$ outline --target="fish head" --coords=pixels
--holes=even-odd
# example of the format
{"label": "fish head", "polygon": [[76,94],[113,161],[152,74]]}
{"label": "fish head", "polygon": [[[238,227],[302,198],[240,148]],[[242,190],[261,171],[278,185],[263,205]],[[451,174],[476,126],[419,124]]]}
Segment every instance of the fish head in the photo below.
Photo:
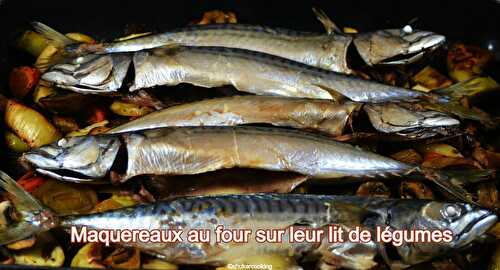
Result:
{"label": "fish head", "polygon": [[68,59],[63,63],[56,64],[50,67],[46,72],[42,74],[41,79],[53,83],[58,87],[85,94],[97,94],[117,91],[121,86],[126,74],[131,61],[131,57],[122,54],[104,55],[91,55],[87,55]]}
{"label": "fish head", "polygon": [[366,64],[371,65],[381,64],[394,65],[408,64],[416,61],[422,58],[426,52],[432,51],[442,45],[446,40],[445,36],[440,35],[433,32],[413,29],[408,25],[400,29],[386,29],[358,34],[354,39],[355,47]]}
{"label": "fish head", "polygon": [[363,107],[368,116],[370,121],[374,128],[381,132],[388,133],[395,133],[405,137],[416,139],[419,138],[427,138],[439,134],[444,135],[448,135],[458,130],[460,121],[444,113],[435,111],[415,109],[410,105],[389,103],[387,104],[368,104]]}
{"label": "fish head", "polygon": [[401,230],[409,232],[420,232],[424,234],[432,234],[432,233],[444,235],[445,232],[451,236],[447,239],[440,237],[435,242],[427,240],[419,241],[414,240],[410,242],[402,241],[400,246],[394,245],[404,263],[413,264],[419,263],[430,259],[434,257],[446,254],[469,246],[472,242],[483,238],[485,234],[497,221],[498,217],[490,210],[482,209],[470,204],[464,203],[439,202],[431,201],[400,201],[393,204],[388,213],[386,224],[394,230]]}
{"label": "fish head", "polygon": [[105,177],[111,169],[114,163],[121,145],[120,139],[115,136],[97,135],[99,136],[88,136],[63,138],[52,144],[46,145],[32,150],[22,155],[20,159],[21,163],[27,166],[32,167],[38,172],[57,179],[74,182],[79,182],[99,180]]}

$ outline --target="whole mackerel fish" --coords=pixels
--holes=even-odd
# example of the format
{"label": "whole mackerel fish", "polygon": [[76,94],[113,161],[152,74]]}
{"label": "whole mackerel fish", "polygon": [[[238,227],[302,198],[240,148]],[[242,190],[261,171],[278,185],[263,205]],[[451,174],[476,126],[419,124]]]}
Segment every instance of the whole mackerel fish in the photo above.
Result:
{"label": "whole mackerel fish", "polygon": [[116,133],[171,126],[228,126],[248,124],[266,124],[312,130],[333,136],[341,135],[352,114],[360,109],[361,104],[350,102],[339,104],[326,100],[291,98],[283,97],[261,96],[247,95],[249,96],[240,96],[217,98],[199,101],[170,107],[149,114],[135,120],[131,121],[112,129],[106,133]]}
{"label": "whole mackerel fish", "polygon": [[56,86],[83,93],[105,94],[118,91],[127,72],[130,61],[133,61],[134,71],[135,76],[130,91],[164,85],[173,86],[183,83],[187,83],[208,88],[230,85],[234,86],[237,90],[258,95],[268,95],[304,98],[339,100],[347,98],[352,101],[375,103],[406,100],[431,99],[438,96],[412,90],[383,84],[317,68],[275,56],[241,49],[214,47],[178,47],[174,48],[162,48],[125,54],[90,55],[77,58],[68,63],[55,65],[42,75],[42,79],[55,83]]}
{"label": "whole mackerel fish", "polygon": [[[116,133],[171,126],[230,126],[246,124],[268,124],[316,131],[334,137],[340,136],[348,123],[352,123],[353,119],[352,115],[359,111],[362,104],[350,102],[340,103],[334,103],[328,100],[247,95],[209,99],[170,107],[154,112],[111,129],[108,133]],[[392,133],[411,139],[429,138],[438,134],[445,135],[457,134],[460,122],[446,114],[434,111],[420,110],[400,104],[388,103],[384,104],[367,104],[363,106],[374,128],[381,132]]]}
{"label": "whole mackerel fish", "polygon": [[190,175],[236,167],[292,172],[319,179],[335,179],[347,177],[367,178],[374,177],[403,176],[414,172],[422,174],[462,200],[468,200],[467,193],[458,183],[487,176],[492,172],[479,170],[450,177],[448,172],[431,170],[400,162],[390,158],[321,136],[294,130],[275,128],[266,128],[247,126],[224,127],[169,127],[111,134],[64,138],[52,144],[37,148],[23,154],[20,159],[22,163],[35,168],[37,172],[61,180],[77,182],[86,182],[105,179],[110,177],[113,182],[123,182],[135,176],[150,175]]}
{"label": "whole mackerel fish", "polygon": [[[18,212],[17,219],[8,218],[11,222],[0,233],[0,244],[4,245],[30,236],[35,233],[59,227],[82,237],[91,230],[117,235],[120,230],[139,231],[158,235],[158,231],[175,230],[181,234],[181,239],[163,238],[129,241],[118,238],[118,245],[131,246],[175,264],[199,264],[215,266],[224,266],[234,263],[252,263],[251,258],[260,258],[271,255],[304,260],[318,260],[319,269],[370,269],[377,265],[373,258],[379,253],[389,264],[412,265],[465,248],[482,237],[497,220],[497,216],[490,211],[480,209],[468,204],[413,200],[401,200],[348,196],[331,196],[296,194],[281,195],[265,194],[188,197],[91,214],[81,215],[58,216],[35,199],[6,174],[0,172],[0,186],[9,193],[10,198]],[[301,229],[319,229],[328,230],[330,224],[347,231],[359,227],[375,232],[376,226],[389,227],[393,230],[449,230],[451,241],[437,243],[421,242],[404,242],[393,247],[401,259],[397,262],[391,261],[385,251],[385,244],[377,241],[375,237],[365,243],[329,241],[326,233],[315,242],[291,242],[290,228]],[[216,242],[215,232],[221,224],[225,230],[247,229],[252,233],[244,243],[228,242]],[[274,243],[258,243],[255,236],[258,229],[271,230],[286,230],[281,241]],[[190,230],[207,230],[211,240],[203,243],[190,242],[185,239]]]}
{"label": "whole mackerel fish", "polygon": [[91,54],[125,53],[169,46],[210,46],[245,49],[274,55],[289,59],[309,65],[329,70],[348,74],[352,72],[348,65],[347,52],[352,43],[367,65],[380,64],[403,64],[412,62],[422,58],[425,52],[433,50],[444,43],[445,37],[432,32],[413,29],[407,26],[403,29],[387,29],[357,34],[347,34],[340,32],[333,22],[322,11],[314,10],[319,19],[325,27],[328,33],[321,33],[303,32],[280,28],[253,25],[237,24],[222,24],[198,26],[190,26],[173,30],[158,34],[152,34],[129,39],[106,43],[88,44],[77,43],[38,21],[33,23],[34,29],[50,40],[67,56],[79,56]]}

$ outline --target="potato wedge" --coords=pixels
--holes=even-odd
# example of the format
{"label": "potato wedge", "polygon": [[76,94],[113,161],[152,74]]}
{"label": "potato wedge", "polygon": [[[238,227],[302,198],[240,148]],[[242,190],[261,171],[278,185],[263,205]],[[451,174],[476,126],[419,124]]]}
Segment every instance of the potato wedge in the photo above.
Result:
{"label": "potato wedge", "polygon": [[177,270],[178,266],[168,262],[155,258],[147,257],[143,256],[142,264],[141,269],[152,270]]}

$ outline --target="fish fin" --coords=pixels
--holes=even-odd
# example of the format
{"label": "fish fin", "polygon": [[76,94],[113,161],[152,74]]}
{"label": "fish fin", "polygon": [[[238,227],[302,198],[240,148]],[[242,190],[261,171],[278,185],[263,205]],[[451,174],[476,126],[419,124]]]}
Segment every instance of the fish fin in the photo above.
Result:
{"label": "fish fin", "polygon": [[48,26],[40,22],[32,22],[31,24],[35,31],[41,35],[46,39],[50,42],[49,43],[57,48],[63,48],[68,45],[75,43],[77,43],[75,41],[67,37],[63,34]]}
{"label": "fish fin", "polygon": [[0,170],[0,187],[8,193],[8,197],[13,203],[15,208],[21,216],[19,222],[11,225],[8,225],[6,229],[0,230],[0,245],[2,245],[23,239],[35,234],[49,229],[48,224],[52,224],[53,218],[55,215],[52,211],[45,207],[37,200],[20,186],[20,185],[4,172]]}
{"label": "fish fin", "polygon": [[348,100],[347,97],[342,94],[334,89],[330,88],[320,84],[312,84],[326,91],[332,95],[332,98],[335,102],[342,103],[347,100]]}
{"label": "fish fin", "polygon": [[464,170],[441,170],[439,171],[431,169],[419,168],[419,169],[423,174],[426,178],[432,181],[452,195],[463,201],[468,202],[473,204],[477,204],[472,199],[471,194],[466,191],[464,187],[468,184],[476,183],[485,180],[489,178],[493,175],[495,171],[493,170],[470,169]]}
{"label": "fish fin", "polygon": [[462,119],[477,121],[479,122],[488,128],[495,128],[498,124],[498,119],[493,118],[487,113],[481,110],[476,108],[471,109],[463,106],[457,101],[450,101],[446,103],[436,103],[428,104],[424,105],[424,107],[438,111],[452,114]]}
{"label": "fish fin", "polygon": [[492,128],[498,126],[498,121],[494,119],[485,112],[476,108],[472,109],[467,108],[461,105],[460,101],[463,97],[472,96],[484,90],[484,88],[493,88],[498,84],[490,78],[475,77],[468,80],[454,84],[448,87],[434,90],[433,93],[437,94],[444,102],[434,102],[429,106],[434,108],[436,110],[453,114],[463,119],[478,121],[487,127]]}
{"label": "fish fin", "polygon": [[336,33],[343,34],[343,33],[335,23],[328,17],[324,11],[318,8],[312,6],[312,10],[315,14],[317,18],[322,24],[328,34],[332,34]]}
{"label": "fish fin", "polygon": [[36,68],[43,72],[53,65],[60,62],[66,55],[65,50],[66,46],[77,43],[77,42],[67,37],[63,34],[42,23],[38,22],[31,22],[34,30],[48,40],[49,45],[53,47],[53,51],[50,53],[43,52],[38,58],[35,64]]}

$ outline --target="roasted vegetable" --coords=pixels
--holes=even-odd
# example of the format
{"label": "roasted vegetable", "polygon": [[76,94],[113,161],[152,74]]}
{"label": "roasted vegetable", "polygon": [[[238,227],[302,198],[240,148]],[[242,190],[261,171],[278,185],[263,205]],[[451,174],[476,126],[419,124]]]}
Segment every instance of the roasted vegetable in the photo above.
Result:
{"label": "roasted vegetable", "polygon": [[[246,265],[271,265],[272,269],[285,270],[302,269],[298,267],[296,262],[293,257],[286,256],[274,254],[263,254],[259,256],[242,256],[241,259],[231,263],[233,264]],[[215,270],[230,270],[232,267],[219,267]]]}
{"label": "roasted vegetable", "polygon": [[408,149],[397,152],[391,155],[392,158],[401,162],[418,165],[419,164],[423,161],[422,157],[416,150],[412,149]]}
{"label": "roasted vegetable", "polygon": [[74,118],[69,117],[65,117],[57,115],[53,117],[53,122],[56,127],[64,133],[67,133],[79,130],[78,124]]}
{"label": "roasted vegetable", "polygon": [[8,127],[14,131],[14,133],[31,147],[37,147],[51,143],[61,138],[60,132],[41,114],[33,109],[13,100],[9,100],[7,103],[4,119]]}
{"label": "roasted vegetable", "polygon": [[65,258],[64,252],[61,247],[57,244],[55,239],[51,236],[49,232],[45,232],[38,235],[36,243],[33,247],[13,252],[13,256],[16,264],[26,265],[41,266],[46,266],[59,267],[63,265]]}
{"label": "roasted vegetable", "polygon": [[212,24],[217,23],[215,24],[230,23],[237,23],[237,19],[235,14],[232,12],[225,12],[218,10],[213,10],[211,11],[205,12],[202,19],[198,23],[198,24],[203,25],[208,24]]}
{"label": "roasted vegetable", "polygon": [[456,43],[451,46],[448,52],[447,61],[448,68],[449,74],[454,80],[459,81],[465,81],[469,79],[482,73],[482,71],[486,65],[490,63],[494,58],[493,54],[489,51],[476,46],[468,45],[461,43]]}
{"label": "roasted vegetable", "polygon": [[22,36],[20,36],[16,42],[16,47],[19,49],[29,53],[35,57],[38,57],[47,46],[48,45],[48,41],[41,35],[37,33],[30,30],[24,32]]}
{"label": "roasted vegetable", "polygon": [[19,250],[28,248],[32,247],[35,243],[36,242],[36,238],[33,236],[29,237],[29,238],[17,241],[13,243],[7,245],[7,249],[8,248],[12,250]]}
{"label": "roasted vegetable", "polygon": [[101,122],[97,122],[91,125],[79,130],[71,132],[66,135],[68,137],[75,137],[89,135],[94,129],[99,128],[105,127],[109,122],[106,120],[105,120]]}
{"label": "roasted vegetable", "polygon": [[[452,81],[441,74],[436,70],[430,66],[426,66],[425,68],[420,71],[412,78],[414,82],[421,86],[420,88],[412,88],[414,89],[427,92],[437,88],[444,88],[452,85]],[[423,90],[427,88],[427,91]]]}
{"label": "roasted vegetable", "polygon": [[11,71],[9,79],[9,87],[11,92],[13,96],[20,99],[24,97],[38,84],[40,77],[40,73],[37,69],[25,66],[15,68]]}
{"label": "roasted vegetable", "polygon": [[416,181],[403,181],[400,185],[400,194],[401,198],[410,199],[425,199],[430,200],[434,199],[434,195],[431,189],[427,187],[424,183]]}
{"label": "roasted vegetable", "polygon": [[371,181],[373,182],[367,182],[360,185],[357,190],[356,195],[361,196],[371,196],[389,198],[391,194],[388,188],[381,182],[375,181]]}
{"label": "roasted vegetable", "polygon": [[102,249],[102,245],[98,243],[87,243],[81,248],[73,258],[70,265],[71,267],[90,268],[105,268],[105,265],[100,262],[102,258],[102,254],[101,253]]}
{"label": "roasted vegetable", "polygon": [[139,249],[135,248],[125,248],[119,247],[114,250],[107,258],[103,260],[104,264],[112,268],[125,269],[138,269],[140,266],[140,261],[141,255]]}
{"label": "roasted vegetable", "polygon": [[113,194],[112,197],[101,202],[94,207],[91,212],[103,212],[109,210],[121,208],[130,206],[134,205],[138,203],[139,202],[132,197],[127,195],[123,195]]}
{"label": "roasted vegetable", "polygon": [[16,182],[20,185],[28,192],[32,192],[42,185],[47,181],[45,178],[39,176],[35,176],[32,172],[29,172],[22,177]]}
{"label": "roasted vegetable", "polygon": [[60,214],[80,214],[89,213],[97,203],[97,195],[95,191],[87,187],[65,183],[50,179],[33,191],[33,195],[53,210]]}
{"label": "roasted vegetable", "polygon": [[6,145],[8,148],[16,152],[25,152],[29,150],[30,148],[28,145],[15,134],[9,131],[5,131],[4,134]]}
{"label": "roasted vegetable", "polygon": [[55,94],[55,91],[53,87],[52,87],[47,83],[41,80],[35,89],[33,95],[33,101],[37,104],[43,106],[40,102],[41,99],[46,97],[51,96]]}
{"label": "roasted vegetable", "polygon": [[110,109],[111,111],[118,115],[125,116],[134,117],[138,117],[143,116],[154,111],[155,110],[149,107],[143,106],[142,106],[130,103],[128,103],[120,101],[115,101],[111,104]]}

